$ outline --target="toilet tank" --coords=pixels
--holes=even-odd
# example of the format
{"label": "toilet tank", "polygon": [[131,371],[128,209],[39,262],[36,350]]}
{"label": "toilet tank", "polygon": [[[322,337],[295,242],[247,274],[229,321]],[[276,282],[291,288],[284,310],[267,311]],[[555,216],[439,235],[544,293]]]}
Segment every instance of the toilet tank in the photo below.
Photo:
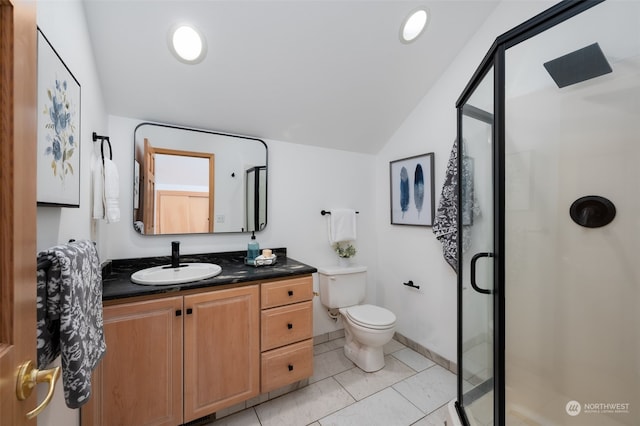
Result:
{"label": "toilet tank", "polygon": [[351,266],[347,267],[331,266],[329,267],[318,267],[319,286],[320,298],[322,304],[328,308],[341,308],[360,304],[365,299],[366,291],[366,266]]}

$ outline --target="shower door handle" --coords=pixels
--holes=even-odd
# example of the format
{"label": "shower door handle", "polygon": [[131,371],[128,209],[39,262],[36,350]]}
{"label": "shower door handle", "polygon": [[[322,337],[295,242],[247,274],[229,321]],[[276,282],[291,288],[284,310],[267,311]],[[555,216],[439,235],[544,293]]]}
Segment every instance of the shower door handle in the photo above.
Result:
{"label": "shower door handle", "polygon": [[494,257],[494,254],[489,252],[482,252],[474,255],[471,260],[470,267],[470,281],[473,289],[480,293],[485,294],[491,294],[491,290],[483,289],[479,287],[476,282],[476,263],[479,259],[483,257],[487,257],[491,258]]}

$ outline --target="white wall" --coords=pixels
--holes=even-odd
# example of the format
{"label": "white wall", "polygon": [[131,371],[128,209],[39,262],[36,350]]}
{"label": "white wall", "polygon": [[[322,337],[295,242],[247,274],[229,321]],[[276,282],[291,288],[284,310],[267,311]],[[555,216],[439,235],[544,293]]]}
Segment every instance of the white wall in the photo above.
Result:
{"label": "white wall", "polygon": [[38,207],[38,250],[72,239],[95,238],[95,234],[92,230],[90,203],[90,166],[94,155],[94,144],[99,155],[99,143],[92,143],[92,133],[105,134],[107,122],[103,98],[87,30],[82,3],[77,1],[47,1],[39,0],[37,8],[37,24],[81,85],[81,120],[80,131],[81,147],[80,170],[80,208]]}
{"label": "white wall", "polygon": [[[37,214],[37,249],[42,250],[70,239],[96,239],[91,229],[92,224],[89,206],[90,194],[90,166],[94,150],[92,139],[92,131],[102,135],[106,130],[107,121],[101,89],[94,62],[84,15],[82,3],[78,2],[45,1],[39,0],[37,7],[37,24],[81,85],[81,114],[80,139],[81,143],[80,190],[80,208],[39,207]],[[65,404],[63,395],[62,380],[57,383],[53,401],[45,411],[38,416],[38,425],[73,425],[79,423],[79,411],[68,409]],[[39,401],[43,400],[46,387],[38,386]],[[59,357],[53,364],[60,365]]]}
{"label": "white wall", "polygon": [[[456,361],[456,275],[441,256],[441,246],[429,228],[390,225],[389,214],[389,161],[429,152],[435,152],[435,179],[436,209],[444,179],[446,166],[456,134],[456,120],[455,103],[496,37],[551,6],[555,2],[539,1],[503,1],[452,63],[440,79],[391,138],[376,158],[376,186],[380,189],[376,200],[379,273],[376,277],[378,303],[392,310],[398,316],[398,332],[452,361]],[[414,290],[403,285],[408,279],[420,286],[420,290]],[[428,30],[423,36],[429,36]]]}

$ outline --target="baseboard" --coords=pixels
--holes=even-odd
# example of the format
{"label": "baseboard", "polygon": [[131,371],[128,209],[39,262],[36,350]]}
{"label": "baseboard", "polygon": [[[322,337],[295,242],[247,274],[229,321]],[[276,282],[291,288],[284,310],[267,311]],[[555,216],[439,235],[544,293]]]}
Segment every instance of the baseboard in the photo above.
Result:
{"label": "baseboard", "polygon": [[397,341],[401,343],[424,356],[444,368],[450,371],[455,374],[458,374],[458,370],[457,363],[453,362],[433,351],[408,338],[400,333],[396,332],[394,337]]}

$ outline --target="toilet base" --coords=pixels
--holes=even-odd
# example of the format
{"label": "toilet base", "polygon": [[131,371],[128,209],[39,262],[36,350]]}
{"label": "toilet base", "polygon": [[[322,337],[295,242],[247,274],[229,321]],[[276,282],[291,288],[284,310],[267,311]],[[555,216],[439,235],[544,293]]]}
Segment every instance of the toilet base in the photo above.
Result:
{"label": "toilet base", "polygon": [[345,344],[344,351],[345,356],[365,372],[374,372],[383,368],[385,364],[383,349],[382,347],[374,347],[361,345],[352,340],[352,341]]}

